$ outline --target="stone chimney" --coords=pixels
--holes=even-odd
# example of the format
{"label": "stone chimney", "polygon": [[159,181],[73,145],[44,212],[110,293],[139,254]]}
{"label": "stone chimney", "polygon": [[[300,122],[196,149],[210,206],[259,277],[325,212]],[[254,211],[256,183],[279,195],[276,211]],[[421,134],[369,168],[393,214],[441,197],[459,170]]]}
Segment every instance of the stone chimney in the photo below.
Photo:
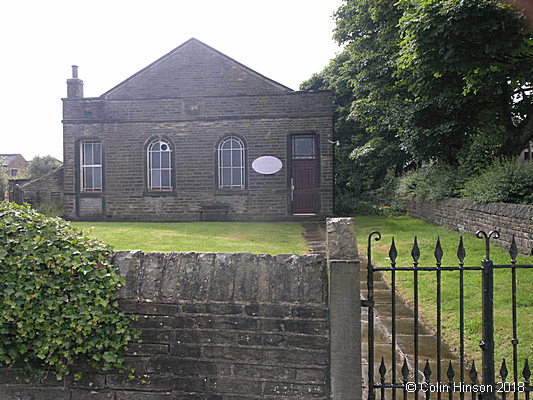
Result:
{"label": "stone chimney", "polygon": [[78,66],[74,65],[72,67],[72,78],[67,80],[67,98],[83,98],[83,81],[78,78]]}

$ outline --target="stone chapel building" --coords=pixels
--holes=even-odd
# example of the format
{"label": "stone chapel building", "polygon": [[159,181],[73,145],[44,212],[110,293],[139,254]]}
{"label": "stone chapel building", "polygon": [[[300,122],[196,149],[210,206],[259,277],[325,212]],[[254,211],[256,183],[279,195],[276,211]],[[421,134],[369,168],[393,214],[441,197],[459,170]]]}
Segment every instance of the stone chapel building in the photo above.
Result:
{"label": "stone chapel building", "polygon": [[194,38],[183,44],[97,98],[83,98],[83,84],[74,65],[72,78],[67,80],[68,94],[63,101],[63,117],[64,135],[63,198],[65,217],[72,220],[145,221],[248,220],[285,220],[323,217],[333,213],[333,183],[332,106],[330,93],[326,91],[296,91],[265,77]]}

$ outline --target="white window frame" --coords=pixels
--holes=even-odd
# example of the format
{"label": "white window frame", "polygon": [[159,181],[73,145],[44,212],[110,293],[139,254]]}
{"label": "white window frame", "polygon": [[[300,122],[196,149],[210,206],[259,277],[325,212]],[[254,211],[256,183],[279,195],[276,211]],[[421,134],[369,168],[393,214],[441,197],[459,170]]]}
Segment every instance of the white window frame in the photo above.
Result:
{"label": "white window frame", "polygon": [[525,161],[533,161],[533,141],[528,142],[528,146],[522,152],[519,158],[520,160]]}
{"label": "white window frame", "polygon": [[[245,189],[246,185],[245,155],[246,149],[243,140],[235,136],[227,136],[219,143],[218,150],[218,189]],[[233,169],[239,169],[241,184],[233,182]],[[235,150],[240,150],[239,154],[240,166],[234,166],[233,151]],[[224,152],[230,152],[230,166],[223,166]],[[224,182],[223,173],[225,169],[230,169],[230,182]],[[224,144],[230,140],[232,141],[230,149],[223,149]],[[240,146],[236,148],[233,147],[234,141],[237,141]]]}
{"label": "white window frame", "polygon": [[[103,184],[102,169],[102,146],[101,141],[95,140],[85,140],[80,142],[80,184],[81,192],[101,192]],[[88,164],[85,161],[85,146],[91,145],[92,163]],[[92,176],[91,183],[86,186],[85,183],[86,170],[92,169]],[[94,145],[98,145],[100,148],[100,154],[99,160],[94,160]],[[95,184],[95,176],[99,175],[100,184],[99,186]]]}
{"label": "white window frame", "polygon": [[[172,183],[173,177],[173,172],[172,147],[169,142],[163,139],[158,139],[151,141],[147,148],[147,186],[149,191],[172,191],[173,189]],[[162,167],[162,160],[161,153],[169,153],[169,167]],[[169,185],[162,185],[162,171],[169,171]],[[151,154],[159,154],[159,167],[153,167]],[[153,171],[159,171],[159,182],[152,182]],[[152,150],[156,144],[159,144],[161,149],[161,146],[166,145],[168,150]]]}

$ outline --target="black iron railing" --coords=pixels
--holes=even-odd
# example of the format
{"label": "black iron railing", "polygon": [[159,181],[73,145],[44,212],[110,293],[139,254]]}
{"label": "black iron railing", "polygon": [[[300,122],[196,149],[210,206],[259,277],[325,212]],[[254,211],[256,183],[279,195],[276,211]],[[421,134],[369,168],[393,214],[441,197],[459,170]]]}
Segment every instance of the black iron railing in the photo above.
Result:
{"label": "black iron railing", "polygon": [[[481,231],[476,232],[477,237],[485,240],[485,258],[479,267],[465,267],[464,261],[466,253],[462,237],[460,238],[457,250],[458,265],[451,267],[442,265],[443,251],[440,240],[437,240],[434,253],[436,266],[419,266],[420,252],[416,236],[411,253],[413,267],[398,267],[396,263],[398,252],[393,238],[389,253],[390,267],[374,267],[372,263],[372,240],[381,241],[381,233],[374,231],[368,235],[367,297],[361,304],[368,307],[368,399],[374,400],[379,392],[381,399],[391,398],[395,400],[399,393],[405,400],[411,392],[411,398],[418,400],[421,396],[428,400],[433,396],[440,400],[444,396],[450,399],[457,398],[464,400],[466,396],[474,400],[478,397],[487,400],[499,397],[505,400],[512,394],[514,400],[521,398],[528,400],[532,391],[531,372],[527,358],[522,361],[523,370],[518,359],[517,314],[517,287],[516,270],[521,269],[532,269],[533,265],[517,265],[516,258],[518,253],[514,236],[509,251],[511,260],[509,265],[494,265],[490,255],[490,239],[499,237],[499,232],[493,231],[488,233]],[[494,269],[511,269],[512,309],[512,354],[513,376],[509,377],[506,360],[502,361],[498,378],[496,377],[494,353]],[[465,375],[467,368],[465,354],[465,317],[464,274],[470,271],[482,271],[482,338],[480,345],[482,352],[481,381],[474,361],[470,364],[468,372],[468,383]],[[442,274],[447,271],[459,271],[459,368],[458,375],[450,360],[443,378],[442,357],[443,340],[442,335]],[[436,377],[427,358],[420,377],[419,330],[419,273],[423,271],[434,272],[436,277]],[[411,368],[406,357],[400,370],[401,380],[397,376],[397,370],[396,275],[398,271],[411,271],[413,275],[413,352]],[[374,272],[390,272],[391,329],[390,334],[391,365],[387,367],[383,356],[378,370],[379,380],[375,375],[375,327]],[[390,380],[385,379],[390,371]]]}

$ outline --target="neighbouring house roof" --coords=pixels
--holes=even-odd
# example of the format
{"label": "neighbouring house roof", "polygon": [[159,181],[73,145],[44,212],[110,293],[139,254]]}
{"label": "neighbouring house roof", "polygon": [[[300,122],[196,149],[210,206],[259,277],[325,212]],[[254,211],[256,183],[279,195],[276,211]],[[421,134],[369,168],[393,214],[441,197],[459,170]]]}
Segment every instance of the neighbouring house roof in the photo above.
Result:
{"label": "neighbouring house roof", "polygon": [[28,163],[21,154],[0,154],[0,159],[2,159],[2,166],[9,168],[13,166],[17,163],[21,163],[21,162],[26,164],[27,167]]}

